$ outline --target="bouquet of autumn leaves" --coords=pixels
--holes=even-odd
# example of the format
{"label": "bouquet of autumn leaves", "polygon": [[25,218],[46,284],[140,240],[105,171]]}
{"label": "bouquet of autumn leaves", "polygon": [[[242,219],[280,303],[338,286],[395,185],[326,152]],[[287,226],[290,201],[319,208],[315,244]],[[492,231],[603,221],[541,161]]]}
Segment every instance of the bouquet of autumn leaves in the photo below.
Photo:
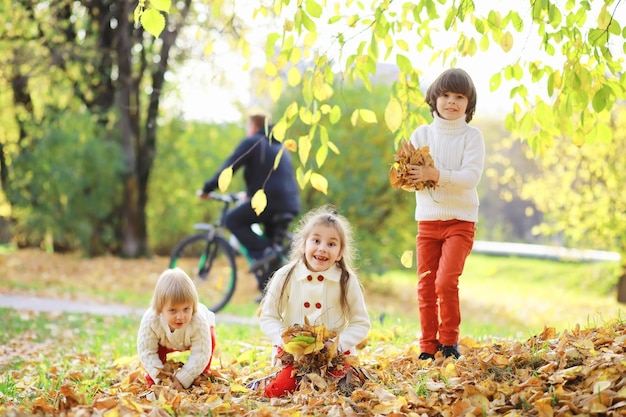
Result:
{"label": "bouquet of autumn leaves", "polygon": [[335,331],[330,331],[323,325],[311,326],[305,316],[305,322],[303,325],[297,324],[289,327],[283,331],[282,338],[284,343],[282,354],[278,356],[284,363],[292,360],[298,375],[307,375],[313,373],[319,373],[322,377],[336,369],[343,369],[346,363],[353,366],[358,365],[358,358],[343,353],[338,351],[338,346],[339,340]]}
{"label": "bouquet of autumn leaves", "polygon": [[434,162],[427,145],[416,149],[413,144],[407,141],[403,140],[394,157],[394,163],[391,168],[389,175],[391,186],[396,189],[400,188],[407,191],[412,191],[423,190],[424,188],[433,189],[436,187],[436,183],[432,180],[416,182],[408,178],[408,173],[409,165],[416,165],[421,166],[434,167]]}

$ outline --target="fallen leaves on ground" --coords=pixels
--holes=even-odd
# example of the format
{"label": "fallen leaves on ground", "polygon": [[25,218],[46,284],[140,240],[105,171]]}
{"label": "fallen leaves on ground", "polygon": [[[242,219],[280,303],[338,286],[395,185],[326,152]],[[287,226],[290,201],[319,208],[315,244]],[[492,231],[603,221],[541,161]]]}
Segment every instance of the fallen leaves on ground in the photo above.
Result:
{"label": "fallen leaves on ground", "polygon": [[409,165],[414,165],[430,167],[434,167],[434,162],[427,145],[416,149],[411,142],[403,140],[394,157],[394,163],[390,170],[389,177],[392,187],[396,189],[400,188],[407,191],[423,190],[425,188],[432,189],[436,187],[436,183],[432,180],[415,182],[408,178],[408,173]]}
{"label": "fallen leaves on ground", "polygon": [[[336,416],[476,416],[489,415],[550,417],[555,416],[626,416],[626,323],[615,321],[602,327],[587,329],[575,328],[558,335],[553,328],[545,328],[543,332],[523,342],[507,341],[483,344],[468,338],[461,340],[460,345],[463,356],[459,359],[444,358],[438,353],[434,361],[418,360],[419,350],[416,344],[401,346],[382,341],[371,341],[359,353],[361,363],[358,369],[369,376],[363,385],[355,389],[343,390],[336,385],[319,384],[312,380],[300,386],[292,396],[282,399],[267,399],[244,386],[262,374],[263,364],[256,363],[254,367],[236,362],[216,366],[211,376],[199,378],[190,389],[179,392],[166,385],[147,386],[137,358],[121,358],[109,371],[113,382],[88,400],[70,376],[59,382],[59,388],[42,393],[27,406],[15,406],[5,397],[1,397],[0,414],[15,416],[35,414],[74,416],[157,416],[188,415],[299,416],[317,415]],[[20,386],[22,397],[29,397],[27,383]]]}

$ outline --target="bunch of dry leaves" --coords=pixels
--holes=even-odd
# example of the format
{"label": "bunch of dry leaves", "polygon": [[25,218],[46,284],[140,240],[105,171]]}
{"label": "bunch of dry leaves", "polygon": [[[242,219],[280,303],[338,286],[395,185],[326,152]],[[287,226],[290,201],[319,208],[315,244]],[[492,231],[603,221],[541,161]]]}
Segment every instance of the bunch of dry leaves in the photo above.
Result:
{"label": "bunch of dry leaves", "polygon": [[433,180],[415,182],[408,177],[409,165],[414,165],[430,167],[434,167],[434,162],[427,145],[416,149],[411,142],[403,140],[394,157],[394,163],[390,169],[389,178],[392,187],[396,189],[400,188],[407,191],[411,191],[422,190],[426,188],[431,189],[435,188],[436,184]]}
{"label": "bunch of dry leaves", "polygon": [[399,346],[382,342],[365,346],[360,352],[361,368],[368,376],[362,385],[349,390],[315,380],[302,384],[292,396],[282,399],[267,399],[244,386],[254,377],[254,373],[237,363],[218,365],[211,376],[196,381],[190,389],[179,392],[165,382],[148,389],[136,357],[118,361],[115,370],[120,379],[89,400],[77,388],[74,380],[67,378],[60,388],[34,400],[28,409],[15,407],[8,403],[0,404],[0,414],[15,416],[29,415],[100,416],[244,415],[249,416],[307,416],[311,415],[342,416],[479,416],[492,415],[515,416],[626,416],[626,324],[621,320],[598,328],[586,329],[575,328],[558,335],[552,327],[523,342],[509,341],[482,344],[468,338],[460,342],[463,356],[457,360],[437,355],[434,361],[420,361],[418,345]]}

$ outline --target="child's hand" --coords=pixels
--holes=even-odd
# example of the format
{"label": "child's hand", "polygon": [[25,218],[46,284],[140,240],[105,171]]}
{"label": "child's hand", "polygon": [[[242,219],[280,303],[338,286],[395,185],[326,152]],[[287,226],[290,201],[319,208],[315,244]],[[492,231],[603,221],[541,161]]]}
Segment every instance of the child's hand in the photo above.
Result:
{"label": "child's hand", "polygon": [[284,349],[280,346],[276,346],[276,359],[279,359],[284,364],[293,362],[293,355],[284,351]]}

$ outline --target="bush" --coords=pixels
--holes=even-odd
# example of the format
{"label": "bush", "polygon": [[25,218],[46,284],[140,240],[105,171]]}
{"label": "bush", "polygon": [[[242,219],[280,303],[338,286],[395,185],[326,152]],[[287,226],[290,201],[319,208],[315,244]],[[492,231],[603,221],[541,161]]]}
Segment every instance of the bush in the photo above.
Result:
{"label": "bush", "polygon": [[15,222],[14,237],[20,246],[30,245],[51,244],[58,250],[82,249],[90,255],[102,252],[107,246],[115,241],[111,216],[113,208],[120,194],[121,154],[117,144],[99,135],[100,129],[88,114],[63,113],[51,120],[39,138],[34,139],[30,147],[25,147],[12,163],[7,196],[12,205],[12,211]]}

